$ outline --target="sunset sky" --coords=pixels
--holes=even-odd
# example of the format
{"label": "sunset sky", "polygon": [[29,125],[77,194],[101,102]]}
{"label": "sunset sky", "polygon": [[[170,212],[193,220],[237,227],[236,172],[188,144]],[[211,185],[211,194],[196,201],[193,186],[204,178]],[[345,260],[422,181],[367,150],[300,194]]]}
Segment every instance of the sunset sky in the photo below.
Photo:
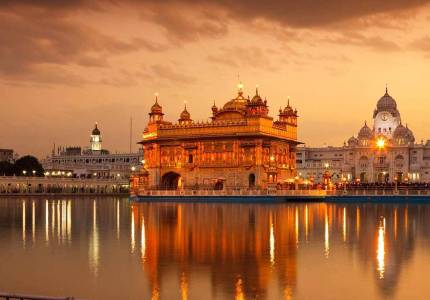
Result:
{"label": "sunset sky", "polygon": [[288,95],[299,112],[299,139],[311,146],[340,145],[359,130],[365,120],[370,122],[377,100],[385,93],[385,83],[397,102],[403,121],[414,131],[417,142],[430,138],[430,23],[430,1],[406,0],[377,1],[369,0],[237,1],[233,0],[97,1],[4,1],[0,1],[0,148],[12,148],[21,155],[30,153],[42,158],[49,154],[54,144],[88,146],[90,132],[97,121],[104,137],[104,147],[114,152],[128,152],[130,116],[133,118],[133,144],[138,141],[147,121],[147,114],[157,91],[167,119],[176,121],[185,101],[194,120],[207,120],[213,101],[220,106],[235,96],[239,73],[246,95],[253,95],[258,83],[261,96],[267,97],[271,115],[275,117],[280,106],[285,106]]}

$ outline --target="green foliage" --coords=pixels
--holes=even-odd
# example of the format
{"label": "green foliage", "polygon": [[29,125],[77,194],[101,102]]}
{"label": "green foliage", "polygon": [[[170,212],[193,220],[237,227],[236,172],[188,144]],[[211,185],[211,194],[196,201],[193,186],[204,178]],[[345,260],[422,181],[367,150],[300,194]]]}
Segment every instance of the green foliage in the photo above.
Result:
{"label": "green foliage", "polygon": [[0,176],[12,176],[13,174],[13,164],[7,161],[1,161],[0,164]]}
{"label": "green foliage", "polygon": [[[29,155],[19,158],[13,165],[13,172],[16,176],[44,176],[44,170],[37,158]],[[35,171],[35,174],[33,175],[33,171]],[[24,171],[27,173],[24,175]]]}

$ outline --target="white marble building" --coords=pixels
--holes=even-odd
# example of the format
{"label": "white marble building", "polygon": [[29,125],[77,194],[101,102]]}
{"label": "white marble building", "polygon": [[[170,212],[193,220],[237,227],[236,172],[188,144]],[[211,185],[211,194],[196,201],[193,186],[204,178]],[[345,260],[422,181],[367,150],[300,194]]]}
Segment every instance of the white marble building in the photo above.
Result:
{"label": "white marble building", "polygon": [[359,131],[357,136],[352,136],[341,147],[324,147],[318,148],[302,146],[297,148],[297,169],[299,177],[303,180],[308,180],[317,183],[330,181],[334,183],[343,181],[376,182],[430,182],[430,141],[416,143],[413,132],[403,123],[395,100],[390,96],[387,90],[385,94],[380,98],[373,113],[373,125],[369,125],[365,122],[363,126]]}
{"label": "white marble building", "polygon": [[95,178],[128,178],[131,172],[140,168],[143,157],[143,152],[133,153],[112,153],[102,148],[102,135],[96,123],[95,127],[92,131],[90,137],[90,147],[82,149],[81,147],[60,147],[57,149],[53,149],[52,154],[41,162],[45,170],[45,174],[49,176],[61,176]]}

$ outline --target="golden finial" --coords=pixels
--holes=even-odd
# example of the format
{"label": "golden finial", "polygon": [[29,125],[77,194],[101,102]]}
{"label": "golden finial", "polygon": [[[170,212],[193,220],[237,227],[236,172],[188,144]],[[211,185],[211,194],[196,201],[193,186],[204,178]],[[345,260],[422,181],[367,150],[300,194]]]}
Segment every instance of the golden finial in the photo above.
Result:
{"label": "golden finial", "polygon": [[258,92],[259,85],[257,83],[256,86],[256,95],[258,96],[259,95]]}

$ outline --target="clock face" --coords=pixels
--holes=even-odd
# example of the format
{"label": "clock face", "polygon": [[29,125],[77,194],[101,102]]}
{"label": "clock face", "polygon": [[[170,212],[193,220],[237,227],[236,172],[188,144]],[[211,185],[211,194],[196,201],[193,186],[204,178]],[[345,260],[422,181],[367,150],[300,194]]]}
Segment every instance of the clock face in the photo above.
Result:
{"label": "clock face", "polygon": [[387,121],[389,117],[389,114],[387,113],[383,113],[381,116],[382,121]]}

